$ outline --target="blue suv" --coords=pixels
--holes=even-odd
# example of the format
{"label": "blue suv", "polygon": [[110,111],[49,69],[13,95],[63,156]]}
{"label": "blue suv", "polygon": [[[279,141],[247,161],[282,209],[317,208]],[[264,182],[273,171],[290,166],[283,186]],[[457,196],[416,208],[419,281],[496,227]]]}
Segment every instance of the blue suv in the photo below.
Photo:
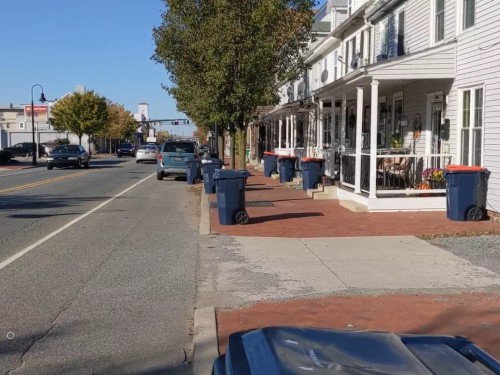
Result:
{"label": "blue suv", "polygon": [[163,177],[172,176],[186,176],[186,165],[185,161],[187,158],[198,157],[197,148],[195,142],[183,141],[167,141],[162,145],[157,162],[157,180],[163,180]]}

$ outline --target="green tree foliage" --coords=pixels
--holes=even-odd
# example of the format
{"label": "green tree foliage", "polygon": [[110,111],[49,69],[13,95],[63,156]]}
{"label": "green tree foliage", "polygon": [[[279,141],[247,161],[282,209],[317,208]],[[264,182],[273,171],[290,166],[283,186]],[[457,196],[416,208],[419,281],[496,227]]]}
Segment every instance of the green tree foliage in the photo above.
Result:
{"label": "green tree foliage", "polygon": [[81,146],[81,139],[84,134],[90,135],[98,133],[106,126],[108,114],[107,109],[106,99],[90,90],[89,92],[81,93],[76,92],[56,102],[51,111],[52,118],[51,122],[56,130],[61,131],[69,131],[75,133],[78,137]]}
{"label": "green tree foliage", "polygon": [[277,93],[281,82],[298,77],[304,66],[303,58],[311,38],[314,0],[248,0],[244,1],[224,0],[164,0],[166,6],[162,24],[153,31],[156,49],[153,59],[163,64],[170,74],[171,87],[165,88],[177,101],[178,109],[184,112],[200,126],[208,130],[218,124],[231,133],[238,132],[240,165],[244,166],[245,131],[246,123],[259,105],[277,104]]}
{"label": "green tree foliage", "polygon": [[170,133],[166,130],[163,130],[156,133],[156,143],[158,144],[162,144],[170,137]]}

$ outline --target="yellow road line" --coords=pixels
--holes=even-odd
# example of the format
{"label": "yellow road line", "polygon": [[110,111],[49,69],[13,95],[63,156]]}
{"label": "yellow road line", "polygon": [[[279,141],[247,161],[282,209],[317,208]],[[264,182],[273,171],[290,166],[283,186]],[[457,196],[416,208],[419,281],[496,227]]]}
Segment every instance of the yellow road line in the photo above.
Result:
{"label": "yellow road line", "polygon": [[26,189],[43,185],[60,181],[92,173],[92,171],[83,171],[85,172],[80,172],[62,176],[50,179],[40,181],[23,185],[18,186],[2,190],[0,190],[0,194],[4,194],[17,191]]}

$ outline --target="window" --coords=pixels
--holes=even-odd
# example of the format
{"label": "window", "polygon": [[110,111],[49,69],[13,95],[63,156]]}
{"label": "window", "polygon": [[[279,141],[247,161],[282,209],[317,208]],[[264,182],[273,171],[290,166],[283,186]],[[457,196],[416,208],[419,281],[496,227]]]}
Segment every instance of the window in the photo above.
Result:
{"label": "window", "polygon": [[348,16],[351,16],[353,12],[353,4],[354,0],[348,0]]}
{"label": "window", "polygon": [[404,9],[397,14],[397,38],[396,42],[397,46],[397,56],[401,56],[405,54],[405,44],[404,46],[405,34],[404,26],[405,18],[405,14]]}
{"label": "window", "polygon": [[345,53],[346,60],[343,60],[343,62],[345,66],[345,74],[347,74],[349,70],[348,71],[349,63],[349,56],[350,56],[349,52],[350,42],[347,42],[345,45],[346,50]]}
{"label": "window", "polygon": [[380,35],[379,36],[379,55],[386,56],[383,58],[387,59],[388,47],[388,32],[387,28],[388,22],[386,19],[385,21],[381,22],[379,26]]}
{"label": "window", "polygon": [[482,132],[483,124],[483,88],[476,88],[462,91],[461,120],[461,163],[464,165],[468,165],[481,166],[482,162],[483,136]]}
{"label": "window", "polygon": [[330,112],[326,113],[323,113],[323,148],[326,149],[331,147],[332,139],[332,116]]}
{"label": "window", "polygon": [[349,64],[350,70],[353,70],[357,68],[357,64],[358,64],[356,56],[356,37],[353,37],[350,42],[351,46],[350,48],[351,52],[350,60]]}
{"label": "window", "polygon": [[475,0],[463,0],[462,17],[462,29],[465,30],[475,25]]}
{"label": "window", "polygon": [[335,80],[337,79],[338,65],[338,50],[334,51],[334,66],[333,79]]}
{"label": "window", "polygon": [[364,64],[363,59],[364,61],[364,44],[365,32],[363,31],[361,31],[360,36],[360,42],[359,53],[358,62],[357,66],[363,66]]}
{"label": "window", "polygon": [[25,123],[24,122],[20,122],[19,125],[19,129],[23,130],[24,128],[25,130]]}
{"label": "window", "polygon": [[435,0],[435,12],[434,29],[435,27],[434,33],[434,37],[435,43],[442,41],[444,38],[444,23],[445,19],[444,6],[445,1],[443,0]]}
{"label": "window", "polygon": [[366,51],[366,57],[365,55],[366,60],[366,64],[363,65],[367,65],[371,63],[371,29],[367,29],[366,32],[366,37],[367,41],[366,46],[367,46]]}

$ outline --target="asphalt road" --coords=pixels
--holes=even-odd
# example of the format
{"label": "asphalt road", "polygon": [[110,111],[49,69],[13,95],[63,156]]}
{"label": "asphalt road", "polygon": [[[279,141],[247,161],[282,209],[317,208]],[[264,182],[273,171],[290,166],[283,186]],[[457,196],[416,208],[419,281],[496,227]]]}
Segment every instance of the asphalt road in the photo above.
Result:
{"label": "asphalt road", "polygon": [[190,373],[190,367],[185,364],[185,349],[189,352],[192,340],[190,335],[195,297],[195,277],[198,247],[197,214],[198,204],[185,182],[172,180],[156,181],[154,164],[135,164],[131,158],[96,161],[92,169],[33,169],[0,173],[0,373],[13,374],[131,374]]}

